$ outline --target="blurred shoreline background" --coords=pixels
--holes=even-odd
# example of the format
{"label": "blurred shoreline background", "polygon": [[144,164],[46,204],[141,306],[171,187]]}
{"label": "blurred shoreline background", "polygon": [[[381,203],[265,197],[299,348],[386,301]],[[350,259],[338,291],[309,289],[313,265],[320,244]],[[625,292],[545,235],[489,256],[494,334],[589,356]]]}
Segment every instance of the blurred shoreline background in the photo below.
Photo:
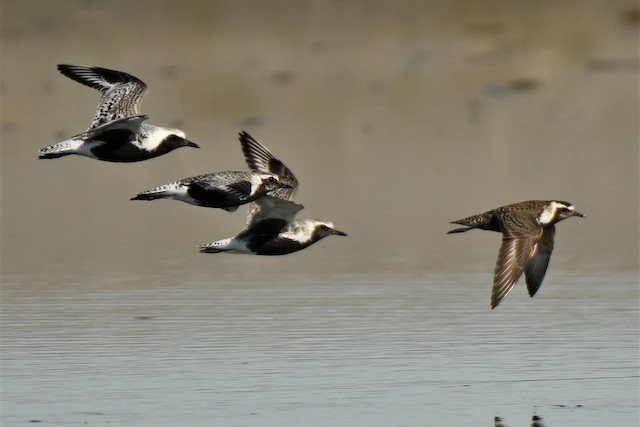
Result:
{"label": "blurred shoreline background", "polygon": [[[570,200],[588,218],[560,223],[549,275],[566,271],[584,275],[638,272],[639,9],[636,1],[296,1],[166,1],[2,0],[1,4],[1,266],[3,275],[195,274],[207,276],[244,274],[423,274],[429,272],[491,272],[499,244],[498,234],[480,232],[448,237],[449,221],[509,203],[531,199]],[[350,237],[327,239],[299,254],[272,258],[198,255],[198,244],[234,235],[244,226],[245,208],[231,214],[170,201],[132,202],[128,198],[150,187],[200,173],[245,169],[236,134],[246,129],[292,169],[302,184],[296,200],[307,207],[299,215],[329,219]],[[100,93],[67,79],[55,70],[58,63],[98,65],[132,73],[150,86],[141,110],[153,124],[182,128],[201,150],[181,149],[163,157],[136,164],[114,164],[77,157],[38,161],[37,150],[85,130],[94,114]]]}

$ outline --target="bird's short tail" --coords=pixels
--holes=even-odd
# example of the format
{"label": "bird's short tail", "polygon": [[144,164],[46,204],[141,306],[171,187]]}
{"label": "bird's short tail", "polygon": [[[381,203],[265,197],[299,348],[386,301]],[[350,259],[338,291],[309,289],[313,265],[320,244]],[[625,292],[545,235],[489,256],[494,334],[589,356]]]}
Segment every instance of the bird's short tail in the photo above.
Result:
{"label": "bird's short tail", "polygon": [[154,200],[159,199],[164,197],[163,194],[159,193],[148,193],[144,192],[137,195],[131,198],[130,200]]}
{"label": "bird's short tail", "polygon": [[175,192],[180,190],[180,185],[176,183],[172,183],[149,189],[151,190],[144,191],[138,194],[129,200],[154,200],[164,198],[171,198],[175,193]]}
{"label": "bird's short tail", "polygon": [[464,232],[477,228],[490,230],[494,229],[492,222],[492,218],[490,212],[485,212],[485,213],[474,215],[464,218],[450,222],[451,224],[462,225],[465,227],[458,228],[450,231],[446,234],[450,234]]}
{"label": "bird's short tail", "polygon": [[39,155],[39,159],[50,159],[57,158],[69,155],[74,154],[77,147],[76,141],[68,140],[43,148],[38,151]]}
{"label": "bird's short tail", "polygon": [[202,253],[219,253],[224,252],[227,250],[225,248],[218,246],[213,246],[215,242],[209,244],[201,245],[199,248],[199,252]]}
{"label": "bird's short tail", "polygon": [[61,157],[66,156],[71,154],[73,153],[63,153],[65,152],[59,153],[54,153],[56,152],[48,153],[43,153],[41,152],[38,158],[41,159],[52,159]]}
{"label": "bird's short tail", "polygon": [[452,230],[448,231],[447,234],[459,233],[468,231],[474,229],[470,227],[462,227]]}
{"label": "bird's short tail", "polygon": [[238,249],[235,246],[235,241],[232,237],[216,241],[199,246],[200,253],[213,253],[230,252],[234,252],[234,249]]}

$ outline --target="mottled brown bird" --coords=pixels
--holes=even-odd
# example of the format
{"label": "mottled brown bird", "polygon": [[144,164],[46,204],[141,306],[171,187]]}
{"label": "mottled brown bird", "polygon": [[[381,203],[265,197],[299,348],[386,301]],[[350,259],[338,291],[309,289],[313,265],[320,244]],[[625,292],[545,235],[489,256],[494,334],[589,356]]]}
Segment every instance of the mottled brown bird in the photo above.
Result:
{"label": "mottled brown bird", "polygon": [[491,299],[491,309],[495,308],[508,294],[522,274],[525,274],[529,294],[532,298],[540,287],[546,272],[554,244],[555,224],[564,219],[575,216],[584,217],[584,215],[576,211],[573,205],[567,202],[554,200],[549,201],[533,200],[503,206],[480,214],[474,215],[452,222],[452,223],[466,226],[449,231],[447,234],[465,232],[475,228],[493,231],[502,232],[502,244],[500,248],[494,273],[494,280]]}

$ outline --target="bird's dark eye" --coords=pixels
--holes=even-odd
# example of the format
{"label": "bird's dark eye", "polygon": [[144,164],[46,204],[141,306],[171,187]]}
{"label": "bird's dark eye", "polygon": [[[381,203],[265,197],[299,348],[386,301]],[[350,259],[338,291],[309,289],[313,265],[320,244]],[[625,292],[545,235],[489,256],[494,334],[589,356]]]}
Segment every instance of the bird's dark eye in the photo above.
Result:
{"label": "bird's dark eye", "polygon": [[272,183],[276,183],[277,181],[275,177],[270,177],[269,176],[268,181]]}

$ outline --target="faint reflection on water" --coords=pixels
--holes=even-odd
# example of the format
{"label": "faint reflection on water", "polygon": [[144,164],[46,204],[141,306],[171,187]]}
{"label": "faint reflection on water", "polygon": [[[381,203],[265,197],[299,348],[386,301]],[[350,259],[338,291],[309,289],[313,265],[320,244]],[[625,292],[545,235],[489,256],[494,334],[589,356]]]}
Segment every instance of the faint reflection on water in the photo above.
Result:
{"label": "faint reflection on water", "polygon": [[116,425],[329,425],[333,426],[448,425],[528,425],[565,426],[637,425],[638,419],[638,278],[630,276],[583,278],[569,275],[549,278],[538,297],[530,299],[519,285],[497,310],[489,311],[487,275],[431,275],[423,277],[382,277],[347,276],[257,280],[253,278],[216,282],[210,278],[174,279],[148,276],[112,278],[4,278],[2,292],[2,425],[12,425],[35,421],[63,424],[89,422]]}
{"label": "faint reflection on water", "polygon": [[[530,427],[545,427],[545,424],[543,422],[542,417],[535,415],[534,414],[531,418],[531,422]],[[494,418],[494,427],[508,427],[508,424],[505,424],[503,419],[497,416],[495,417]]]}

